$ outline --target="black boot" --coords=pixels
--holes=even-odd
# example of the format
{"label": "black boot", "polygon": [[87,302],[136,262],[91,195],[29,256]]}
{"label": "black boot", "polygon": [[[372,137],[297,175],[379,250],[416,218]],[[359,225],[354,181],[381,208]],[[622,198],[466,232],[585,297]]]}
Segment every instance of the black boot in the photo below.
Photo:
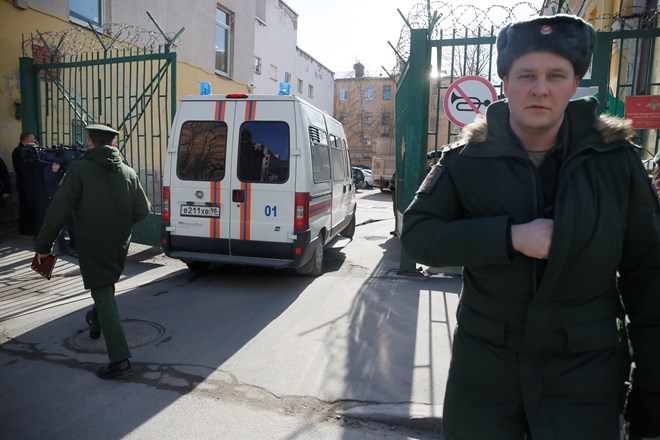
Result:
{"label": "black boot", "polygon": [[124,360],[110,363],[106,366],[102,367],[97,370],[96,375],[100,378],[105,379],[109,379],[123,376],[129,373],[131,366],[130,361],[127,359]]}

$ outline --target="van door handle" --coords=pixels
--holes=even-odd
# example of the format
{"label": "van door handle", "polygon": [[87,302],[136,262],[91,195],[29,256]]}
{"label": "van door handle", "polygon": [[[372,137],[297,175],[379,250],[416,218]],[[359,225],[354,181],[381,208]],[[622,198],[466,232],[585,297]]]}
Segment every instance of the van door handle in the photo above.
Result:
{"label": "van door handle", "polygon": [[347,187],[345,184],[343,187],[343,193],[346,193],[347,191]]}
{"label": "van door handle", "polygon": [[245,201],[245,191],[240,189],[234,189],[232,193],[232,201],[234,202],[241,203]]}

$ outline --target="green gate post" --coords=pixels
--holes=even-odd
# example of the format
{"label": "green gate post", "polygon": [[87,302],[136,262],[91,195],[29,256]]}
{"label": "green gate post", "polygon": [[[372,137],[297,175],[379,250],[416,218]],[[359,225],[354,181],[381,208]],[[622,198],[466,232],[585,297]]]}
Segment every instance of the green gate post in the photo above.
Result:
{"label": "green gate post", "polygon": [[[403,212],[412,201],[419,186],[426,174],[426,168],[428,121],[427,115],[429,104],[430,72],[431,67],[430,58],[430,50],[428,44],[428,31],[424,29],[412,29],[411,35],[410,53],[405,73],[400,82],[402,89],[397,93],[396,112],[401,123],[397,123],[397,183],[396,187],[397,195],[397,203],[396,210]],[[402,249],[400,259],[400,272],[416,272],[416,264]]]}
{"label": "green gate post", "polygon": [[586,85],[584,80],[580,85],[583,86],[597,85],[599,87],[598,96],[598,104],[597,113],[602,114],[606,109],[608,101],[608,89],[610,69],[612,54],[612,40],[609,32],[596,32],[596,45],[594,53],[591,74],[591,81]]}
{"label": "green gate post", "polygon": [[20,84],[21,106],[21,120],[23,132],[30,132],[34,134],[35,138],[39,138],[37,120],[38,122],[38,110],[37,105],[35,84],[37,84],[37,74],[34,68],[34,59],[22,56],[19,60]]}
{"label": "green gate post", "polygon": [[[162,218],[161,213],[150,213],[146,218],[139,222],[134,224],[132,230],[132,242],[149,245],[156,247],[161,246],[161,228]],[[165,122],[169,127],[173,121],[176,111],[177,106],[176,85],[176,52],[167,52],[165,57],[170,64],[171,73],[170,80],[170,98],[169,120]],[[162,178],[163,170],[161,165],[158,170],[160,174],[161,183],[162,185]],[[153,200],[154,204],[158,203],[158,200]]]}

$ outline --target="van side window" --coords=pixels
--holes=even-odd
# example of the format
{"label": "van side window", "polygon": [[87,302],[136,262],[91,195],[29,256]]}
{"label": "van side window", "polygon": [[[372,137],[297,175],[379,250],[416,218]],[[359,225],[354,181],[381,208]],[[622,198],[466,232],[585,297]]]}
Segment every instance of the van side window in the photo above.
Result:
{"label": "van side window", "polygon": [[332,135],[330,135],[331,152],[332,156],[333,166],[333,177],[335,181],[340,181],[346,178],[345,160],[343,152],[341,148],[342,144],[340,139]]}
{"label": "van side window", "polygon": [[226,123],[221,121],[187,121],[182,124],[177,158],[176,171],[178,178],[182,180],[201,181],[220,181],[224,178],[225,172],[227,129]]}
{"label": "van side window", "polygon": [[289,175],[289,149],[290,141],[288,123],[279,121],[249,121],[242,124],[240,130],[238,156],[238,179],[245,182],[278,183],[287,182]]}
{"label": "van side window", "polygon": [[327,142],[327,135],[325,131],[313,126],[309,126],[309,132],[311,147],[311,153],[313,173],[313,180],[317,183],[330,181],[331,176],[330,165],[330,157],[329,148]]}

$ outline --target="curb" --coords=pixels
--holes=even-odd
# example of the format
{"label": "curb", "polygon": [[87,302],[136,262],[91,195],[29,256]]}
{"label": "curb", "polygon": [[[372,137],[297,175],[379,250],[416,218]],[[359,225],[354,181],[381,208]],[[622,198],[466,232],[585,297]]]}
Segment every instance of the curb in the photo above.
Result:
{"label": "curb", "polygon": [[443,405],[432,405],[416,403],[402,403],[398,404],[379,404],[353,407],[349,409],[338,412],[341,416],[354,419],[365,420],[394,425],[404,426],[410,428],[427,430],[440,432],[442,427],[442,417]]}

